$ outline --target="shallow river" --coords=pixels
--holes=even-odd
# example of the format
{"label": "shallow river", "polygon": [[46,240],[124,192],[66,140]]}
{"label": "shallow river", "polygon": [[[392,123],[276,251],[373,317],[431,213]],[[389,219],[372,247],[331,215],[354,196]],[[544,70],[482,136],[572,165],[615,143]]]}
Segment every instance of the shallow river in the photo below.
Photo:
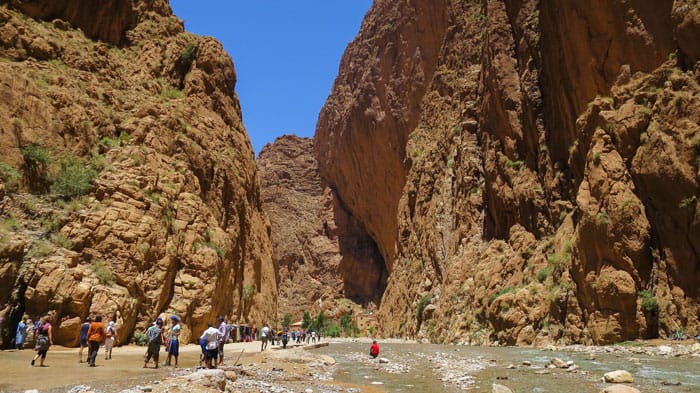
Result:
{"label": "shallow river", "polygon": [[[338,363],[334,377],[340,381],[363,385],[371,385],[389,392],[492,392],[492,383],[505,385],[515,392],[563,392],[572,393],[601,391],[606,385],[601,379],[604,373],[620,369],[629,371],[635,379],[633,386],[643,392],[700,392],[700,359],[689,357],[678,358],[622,353],[594,353],[595,359],[583,352],[553,351],[534,349],[455,346],[424,344],[382,344],[380,356],[390,360],[386,365],[368,357],[369,345],[362,343],[333,343],[319,351],[335,358]],[[580,368],[574,372],[544,367],[555,357],[567,361],[572,361]],[[522,362],[531,362],[531,366],[525,366]]]}

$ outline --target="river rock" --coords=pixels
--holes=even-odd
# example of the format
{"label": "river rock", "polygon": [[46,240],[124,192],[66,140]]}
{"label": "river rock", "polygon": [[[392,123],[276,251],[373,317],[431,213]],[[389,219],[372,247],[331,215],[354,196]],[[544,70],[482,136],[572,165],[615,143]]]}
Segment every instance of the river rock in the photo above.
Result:
{"label": "river rock", "polygon": [[331,366],[336,364],[336,363],[335,359],[329,356],[325,355],[320,355],[319,357],[322,362],[326,365]]}
{"label": "river rock", "polygon": [[662,345],[658,347],[658,353],[662,355],[666,355],[670,354],[673,350],[674,349],[670,346]]}
{"label": "river rock", "polygon": [[599,392],[600,393],[641,393],[639,390],[633,387],[625,385],[617,384],[616,385],[612,385],[607,387]]}
{"label": "river rock", "polygon": [[604,374],[604,381],[608,383],[633,383],[634,379],[632,375],[628,372],[624,370],[615,370]]}
{"label": "river rock", "polygon": [[568,367],[567,363],[562,360],[558,358],[554,358],[549,362],[557,368],[561,368],[563,369],[568,368]]}
{"label": "river rock", "polygon": [[203,370],[199,370],[189,375],[179,378],[181,378],[197,386],[201,386],[213,388],[223,391],[226,385],[226,374],[224,370],[218,369],[205,369]]}
{"label": "river rock", "polygon": [[512,390],[507,387],[506,386],[494,383],[493,385],[492,383],[492,393],[513,393]]}
{"label": "river rock", "polygon": [[226,372],[225,370],[225,375],[226,379],[227,379],[234,382],[237,380],[237,376],[236,372],[231,370],[227,370]]}
{"label": "river rock", "polygon": [[532,362],[530,361],[524,361],[523,360],[522,365],[527,366],[531,366],[532,364]]}
{"label": "river rock", "polygon": [[381,364],[385,364],[389,363],[389,360],[386,358],[379,358],[379,363]]}

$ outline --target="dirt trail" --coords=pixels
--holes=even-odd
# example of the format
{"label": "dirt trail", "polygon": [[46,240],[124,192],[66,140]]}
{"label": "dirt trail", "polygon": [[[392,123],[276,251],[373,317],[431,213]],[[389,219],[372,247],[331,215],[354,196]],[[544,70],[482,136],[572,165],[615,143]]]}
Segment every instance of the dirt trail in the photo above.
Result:
{"label": "dirt trail", "polygon": [[[78,363],[78,349],[53,346],[48,352],[44,367],[31,367],[30,362],[35,353],[31,348],[20,351],[0,351],[0,360],[3,370],[0,374],[0,393],[38,389],[42,391],[67,391],[66,387],[83,384],[109,392],[140,384],[145,384],[151,381],[164,379],[178,369],[171,367],[151,368],[143,369],[143,358],[146,348],[132,345],[115,348],[111,360],[104,360],[104,348],[100,348],[95,368],[88,367],[86,363]],[[225,360],[232,364],[244,348],[245,350],[240,362],[247,362],[253,352],[260,353],[260,342],[227,344],[225,348]],[[180,347],[179,367],[184,368],[196,367],[199,363],[200,346],[191,344]],[[167,357],[163,349],[160,354],[161,364]],[[149,366],[153,366],[152,361]]]}

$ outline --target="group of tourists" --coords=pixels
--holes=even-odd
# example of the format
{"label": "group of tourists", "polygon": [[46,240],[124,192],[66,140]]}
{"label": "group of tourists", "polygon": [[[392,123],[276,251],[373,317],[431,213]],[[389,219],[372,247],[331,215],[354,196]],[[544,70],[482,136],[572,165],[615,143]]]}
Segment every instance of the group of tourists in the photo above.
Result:
{"label": "group of tourists", "polygon": [[285,350],[291,338],[291,342],[299,345],[320,342],[322,336],[314,330],[308,329],[292,329],[291,332],[286,328],[280,329],[276,331],[265,324],[260,332],[261,346],[261,351],[266,350],[268,341],[269,341],[271,345],[281,345]]}
{"label": "group of tourists", "polygon": [[96,315],[94,319],[88,316],[81,326],[79,336],[80,349],[79,350],[79,362],[83,364],[83,352],[84,348],[88,347],[87,362],[89,367],[96,367],[95,363],[100,346],[104,342],[105,352],[105,360],[112,360],[112,352],[117,333],[115,323],[113,320],[106,325],[102,322],[103,318],[101,315]]}
{"label": "group of tourists", "polygon": [[[315,330],[305,329],[294,329],[290,331],[286,328],[276,330],[266,324],[259,331],[246,325],[228,325],[223,316],[218,316],[218,327],[211,323],[198,339],[201,348],[200,367],[214,368],[224,363],[224,346],[227,341],[253,341],[258,334],[261,341],[261,352],[268,348],[268,342],[272,345],[276,344],[286,348],[289,342],[300,344],[316,343],[322,338]],[[169,319],[170,325],[166,328],[164,319],[159,317],[149,326],[145,334],[147,349],[144,359],[144,369],[153,361],[154,369],[159,367],[159,357],[161,346],[166,346],[167,360],[162,365],[178,367],[180,336],[182,330],[179,317],[173,314]],[[79,363],[87,362],[88,366],[95,367],[100,346],[104,343],[105,351],[105,360],[111,360],[113,348],[117,334],[116,324],[114,320],[110,321],[105,325],[102,315],[88,316],[79,329]],[[16,349],[23,349],[30,334],[34,339],[36,353],[31,362],[32,367],[39,359],[39,366],[43,366],[49,348],[53,343],[53,329],[49,315],[44,315],[34,323],[25,315],[18,324],[15,342]],[[375,341],[371,353],[375,358],[379,352]],[[85,347],[87,350],[87,358],[83,357]]]}

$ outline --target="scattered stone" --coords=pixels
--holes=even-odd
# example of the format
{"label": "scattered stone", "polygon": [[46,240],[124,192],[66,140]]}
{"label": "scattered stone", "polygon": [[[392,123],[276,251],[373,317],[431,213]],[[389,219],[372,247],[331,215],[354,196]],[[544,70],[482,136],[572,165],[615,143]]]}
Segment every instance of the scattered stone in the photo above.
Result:
{"label": "scattered stone", "polygon": [[663,345],[662,345],[658,347],[658,350],[659,354],[663,355],[667,355],[671,354],[672,351],[673,353],[673,348],[669,346]]}
{"label": "scattered stone", "polygon": [[182,377],[177,377],[184,379],[188,382],[193,383],[197,385],[214,388],[223,391],[226,385],[226,375],[223,369],[204,369],[203,370],[199,370],[189,375]]}
{"label": "scattered stone", "polygon": [[665,386],[680,386],[681,384],[680,382],[676,381],[662,381],[662,383],[661,384]]}
{"label": "scattered stone", "polygon": [[578,370],[579,370],[579,368],[578,366],[574,364],[574,365],[569,366],[566,370],[568,372],[574,372]]}
{"label": "scattered stone", "polygon": [[334,365],[336,364],[336,360],[330,356],[324,355],[320,355],[319,357],[320,359],[325,365],[330,366]]}
{"label": "scattered stone", "polygon": [[516,366],[512,364],[509,364],[507,367],[507,369],[516,369]]}
{"label": "scattered stone", "polygon": [[556,368],[560,368],[564,369],[568,367],[567,363],[562,360],[558,358],[553,358],[552,360],[551,358],[550,364],[556,367]]}
{"label": "scattered stone", "polygon": [[633,387],[625,385],[615,384],[617,385],[612,385],[607,387],[599,392],[600,393],[641,393],[639,390]]}
{"label": "scattered stone", "polygon": [[512,390],[507,387],[506,386],[494,383],[493,385],[492,383],[492,393],[513,393]]}
{"label": "scattered stone", "polygon": [[544,370],[539,370],[534,373],[540,375],[550,374],[552,373],[548,370],[546,369],[542,369]]}
{"label": "scattered stone", "polygon": [[390,361],[386,358],[379,358],[379,360],[378,360],[380,364],[388,364],[389,362]]}
{"label": "scattered stone", "polygon": [[607,383],[633,383],[634,379],[632,375],[628,372],[624,370],[615,370],[604,374],[604,381]]}
{"label": "scattered stone", "polygon": [[226,379],[227,379],[234,382],[237,380],[237,375],[235,371],[230,370],[226,370],[225,373]]}
{"label": "scattered stone", "polygon": [[528,360],[524,361],[523,360],[522,365],[527,366],[531,366],[532,364],[532,362],[530,361],[526,361]]}

